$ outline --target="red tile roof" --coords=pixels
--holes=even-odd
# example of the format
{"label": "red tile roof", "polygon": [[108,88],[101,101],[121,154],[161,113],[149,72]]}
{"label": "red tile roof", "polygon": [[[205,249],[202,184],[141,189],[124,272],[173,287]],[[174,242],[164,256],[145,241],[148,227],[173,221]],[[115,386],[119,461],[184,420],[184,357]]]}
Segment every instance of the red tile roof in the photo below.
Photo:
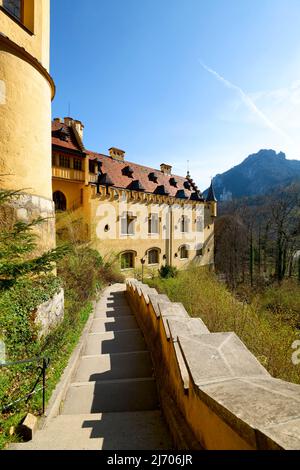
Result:
{"label": "red tile roof", "polygon": [[[66,124],[54,121],[52,123],[52,145],[58,146],[71,151],[73,150],[78,151],[82,151],[79,145],[72,128],[67,126]],[[62,140],[61,135],[66,134],[66,140]]]}
{"label": "red tile roof", "polygon": [[[195,184],[191,182],[191,188],[187,189],[185,186],[189,181],[187,178],[175,175],[165,175],[162,171],[138,164],[126,161],[119,161],[109,156],[91,151],[85,150],[85,153],[90,160],[96,160],[101,162],[101,170],[102,174],[107,175],[106,180],[116,188],[125,189],[130,189],[133,187],[139,187],[148,193],[156,193],[164,186],[165,193],[172,197],[185,197],[190,198],[195,192]],[[71,150],[81,151],[72,129],[64,124],[54,121],[52,124],[52,144],[67,149]],[[148,178],[150,173],[154,173],[157,177],[157,182],[152,181]],[[66,141],[59,138],[61,128],[66,134]],[[129,166],[133,171],[132,176],[123,169]],[[174,179],[177,184],[175,188],[174,184]]]}
{"label": "red tile roof", "polygon": [[[155,193],[158,187],[163,186],[170,196],[175,197],[178,192],[184,190],[187,197],[190,198],[195,191],[191,186],[191,191],[185,188],[184,184],[188,182],[187,178],[175,175],[167,175],[160,171],[155,169],[131,162],[126,161],[122,162],[105,155],[96,153],[91,151],[86,151],[91,160],[96,159],[102,163],[101,169],[102,173],[107,174],[113,182],[113,186],[123,189],[130,189],[130,187],[134,181],[138,180],[147,193]],[[129,165],[133,171],[132,177],[125,175],[123,170]],[[157,177],[157,183],[149,180],[149,174],[154,172]],[[170,181],[173,177],[177,182],[177,187],[171,185]]]}

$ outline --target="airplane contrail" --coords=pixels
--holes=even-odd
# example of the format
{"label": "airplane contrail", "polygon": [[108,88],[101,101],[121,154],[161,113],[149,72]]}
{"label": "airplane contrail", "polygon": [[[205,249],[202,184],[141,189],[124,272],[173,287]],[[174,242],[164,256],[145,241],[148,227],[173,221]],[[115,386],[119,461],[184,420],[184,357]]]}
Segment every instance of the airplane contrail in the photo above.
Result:
{"label": "airplane contrail", "polygon": [[261,111],[250,97],[238,86],[226,79],[217,72],[208,66],[204,63],[200,61],[201,66],[208,72],[212,75],[220,82],[226,87],[230,89],[235,91],[239,96],[242,101],[252,113],[258,117],[266,126],[276,132],[289,141],[292,142],[292,140],[290,136],[273,122]]}

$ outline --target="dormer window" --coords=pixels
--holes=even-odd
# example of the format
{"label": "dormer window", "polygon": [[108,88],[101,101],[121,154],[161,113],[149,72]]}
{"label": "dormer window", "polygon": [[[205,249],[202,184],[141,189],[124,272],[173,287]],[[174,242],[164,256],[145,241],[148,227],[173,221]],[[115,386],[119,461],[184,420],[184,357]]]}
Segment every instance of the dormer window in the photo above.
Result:
{"label": "dormer window", "polygon": [[165,187],[164,185],[161,185],[156,188],[155,193],[156,194],[164,196],[168,196],[169,194],[169,193]]}
{"label": "dormer window", "polygon": [[3,8],[11,15],[16,19],[21,22],[23,21],[23,0],[3,0]]}
{"label": "dormer window", "polygon": [[62,127],[63,128],[59,129],[58,133],[59,137],[59,139],[63,141],[67,141],[69,136],[68,132]]}
{"label": "dormer window", "polygon": [[131,168],[133,167],[127,166],[123,168],[122,173],[125,176],[127,176],[131,178],[133,176],[134,170]]}
{"label": "dormer window", "polygon": [[158,179],[157,175],[153,172],[151,172],[151,174],[150,172],[148,176],[149,180],[150,181],[156,183],[157,183]]}
{"label": "dormer window", "polygon": [[188,199],[188,197],[183,189],[182,190],[178,190],[176,194],[176,198],[183,199]]}
{"label": "dormer window", "polygon": [[188,190],[192,189],[191,188],[191,186],[189,182],[187,181],[185,181],[184,184],[184,188]]}
{"label": "dormer window", "polygon": [[176,187],[177,187],[178,182],[177,181],[173,176],[171,179],[170,177],[170,185]]}
{"label": "dormer window", "polygon": [[134,180],[136,181],[132,181],[128,187],[128,189],[130,189],[134,191],[139,191],[144,192],[145,190],[145,189],[139,180]]}

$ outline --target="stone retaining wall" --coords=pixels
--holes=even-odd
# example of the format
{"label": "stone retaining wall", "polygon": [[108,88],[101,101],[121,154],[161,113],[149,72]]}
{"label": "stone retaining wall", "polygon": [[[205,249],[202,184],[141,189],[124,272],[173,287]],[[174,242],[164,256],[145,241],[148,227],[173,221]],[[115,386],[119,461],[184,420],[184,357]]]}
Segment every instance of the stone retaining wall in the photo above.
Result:
{"label": "stone retaining wall", "polygon": [[165,296],[135,280],[129,279],[127,283],[127,299],[143,332],[153,360],[159,391],[161,406],[177,449],[237,450],[262,449],[300,449],[300,386],[275,379],[271,376],[245,346],[235,333],[210,333],[201,319],[191,318],[181,303],[173,303]]}
{"label": "stone retaining wall", "polygon": [[56,232],[55,231],[55,213],[53,201],[45,198],[29,194],[22,193],[7,203],[0,207],[0,211],[1,219],[9,221],[21,221],[27,223],[31,222],[41,216],[45,221],[34,228],[34,232],[38,235],[37,243],[39,251],[46,251],[55,247]]}
{"label": "stone retaining wall", "polygon": [[64,292],[62,288],[57,294],[56,294],[49,300],[38,307],[35,313],[35,323],[40,326],[39,335],[40,337],[48,335],[50,331],[54,328],[63,320],[64,316]]}

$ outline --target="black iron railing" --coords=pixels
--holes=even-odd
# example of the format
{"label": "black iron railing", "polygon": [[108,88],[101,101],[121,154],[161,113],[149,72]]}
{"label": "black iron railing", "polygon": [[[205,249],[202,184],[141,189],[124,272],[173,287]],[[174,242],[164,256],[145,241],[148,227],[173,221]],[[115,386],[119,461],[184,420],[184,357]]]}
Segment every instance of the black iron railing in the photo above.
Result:
{"label": "black iron railing", "polygon": [[[29,393],[21,397],[2,407],[2,414],[8,411],[15,405],[23,401],[26,403],[35,395],[41,391],[42,391],[42,413],[45,414],[45,406],[46,376],[46,371],[49,365],[50,361],[48,358],[32,358],[34,359],[29,359],[18,361],[12,362],[0,363],[0,368],[9,368],[20,365],[24,364],[37,363],[37,369],[39,372],[38,376],[34,385],[31,389]],[[37,388],[41,380],[42,382],[42,387]]]}

